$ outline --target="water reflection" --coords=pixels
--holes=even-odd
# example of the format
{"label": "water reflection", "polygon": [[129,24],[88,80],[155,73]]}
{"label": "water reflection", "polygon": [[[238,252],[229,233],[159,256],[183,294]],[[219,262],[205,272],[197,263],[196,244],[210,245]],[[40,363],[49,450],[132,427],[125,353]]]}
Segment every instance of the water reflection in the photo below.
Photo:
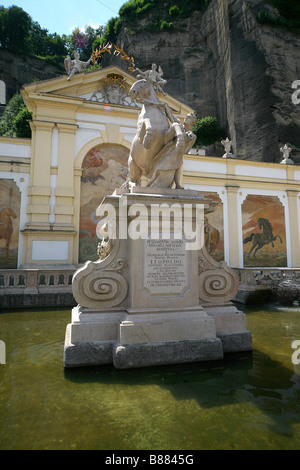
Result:
{"label": "water reflection", "polygon": [[63,370],[63,347],[65,328],[71,316],[68,309],[60,311],[31,311],[0,314],[0,338],[5,341],[7,348],[7,364],[0,367],[0,449],[75,449],[136,450],[149,449],[156,450],[225,449],[298,449],[300,442],[300,411],[299,407],[300,367],[291,363],[291,341],[300,338],[299,312],[292,310],[278,310],[274,307],[263,309],[247,309],[247,325],[253,336],[254,350],[250,353],[227,355],[224,361],[219,361],[127,370],[117,370],[110,366]]}
{"label": "water reflection", "polygon": [[244,403],[250,403],[261,410],[270,420],[267,426],[271,430],[281,435],[282,433],[291,438],[294,433],[293,425],[299,423],[300,417],[299,397],[300,393],[300,378],[298,372],[293,373],[281,364],[262,352],[255,350],[246,353],[227,355],[224,361],[215,361],[211,363],[205,363],[170,366],[119,371],[110,366],[81,369],[67,369],[64,377],[74,383],[97,383],[103,385],[124,385],[134,387],[155,385],[169,391],[176,400],[194,400],[203,409],[228,406]]}

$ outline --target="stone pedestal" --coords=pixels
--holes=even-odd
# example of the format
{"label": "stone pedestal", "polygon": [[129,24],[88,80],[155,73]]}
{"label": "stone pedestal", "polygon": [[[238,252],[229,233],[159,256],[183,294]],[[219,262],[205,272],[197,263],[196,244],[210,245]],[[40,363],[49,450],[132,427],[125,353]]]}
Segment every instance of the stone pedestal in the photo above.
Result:
{"label": "stone pedestal", "polygon": [[[244,314],[236,310],[229,300],[235,296],[238,286],[236,276],[225,263],[216,263],[202,246],[204,221],[204,214],[213,210],[213,205],[196,191],[188,190],[165,190],[163,195],[157,189],[134,188],[129,192],[118,190],[111,196],[105,198],[98,210],[106,209],[107,220],[110,224],[112,216],[116,218],[116,239],[109,238],[110,246],[105,258],[95,262],[88,262],[75,273],[73,280],[73,294],[78,303],[72,314],[72,322],[67,326],[64,356],[64,367],[86,366],[112,363],[118,369],[221,359],[225,352],[251,349],[251,334],[246,330]],[[188,226],[197,233],[196,240],[192,241]]]}

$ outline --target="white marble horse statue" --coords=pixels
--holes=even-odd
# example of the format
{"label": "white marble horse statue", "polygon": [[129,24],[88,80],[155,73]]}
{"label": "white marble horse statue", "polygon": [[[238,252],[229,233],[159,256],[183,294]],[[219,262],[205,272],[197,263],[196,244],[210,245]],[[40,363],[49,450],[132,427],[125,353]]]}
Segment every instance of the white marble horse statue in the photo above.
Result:
{"label": "white marble horse statue", "polygon": [[139,186],[141,177],[144,176],[148,179],[147,187],[169,188],[173,187],[180,188],[180,170],[182,163],[183,154],[188,152],[195,142],[196,137],[191,130],[192,126],[196,121],[196,117],[193,113],[187,116],[184,124],[174,116],[170,108],[166,102],[161,102],[157,95],[157,88],[151,79],[139,79],[131,88],[129,93],[134,100],[142,104],[142,108],[138,118],[137,127],[137,131],[132,143],[129,158],[129,184]]}

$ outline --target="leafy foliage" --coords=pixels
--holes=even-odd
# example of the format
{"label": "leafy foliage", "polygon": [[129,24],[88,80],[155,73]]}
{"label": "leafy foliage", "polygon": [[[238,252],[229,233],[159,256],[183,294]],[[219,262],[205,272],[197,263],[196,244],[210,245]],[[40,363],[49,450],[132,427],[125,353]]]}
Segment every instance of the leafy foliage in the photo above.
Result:
{"label": "leafy foliage", "polygon": [[15,118],[13,122],[13,126],[15,129],[15,135],[16,137],[25,138],[30,138],[31,136],[31,128],[29,123],[32,119],[32,115],[25,106],[20,109]]}
{"label": "leafy foliage", "polygon": [[130,0],[121,7],[119,13],[120,17],[130,21],[134,21],[137,19],[146,15],[151,11],[155,11],[158,16],[166,21],[170,19],[170,17],[177,17],[184,18],[190,16],[194,10],[200,11],[206,8],[211,0],[165,0],[163,3],[159,0]]}
{"label": "leafy foliage", "polygon": [[0,6],[0,41],[1,47],[3,47],[11,50],[11,51],[20,53],[25,52],[27,47],[30,40],[30,33],[32,21],[30,16],[21,8],[14,6],[7,8]]}
{"label": "leafy foliage", "polygon": [[22,53],[35,56],[60,55],[66,54],[65,40],[57,34],[48,34],[47,30],[40,27],[38,23],[33,21],[31,17],[21,8],[14,6],[7,8],[0,6],[0,47],[7,49],[18,54]]}
{"label": "leafy foliage", "polygon": [[273,26],[278,26],[283,27],[288,30],[295,33],[300,33],[300,4],[299,0],[267,0],[267,2],[277,9],[279,14],[275,16],[268,11],[264,11],[263,9],[256,14],[257,21],[263,24],[267,24]]}
{"label": "leafy foliage", "polygon": [[93,49],[99,48],[100,45],[105,44],[108,42],[116,43],[119,32],[120,33],[122,25],[122,19],[119,17],[114,17],[109,20],[106,27],[103,32],[102,36],[96,40],[93,44]]}
{"label": "leafy foliage", "polygon": [[[116,26],[122,24],[126,26],[127,33],[132,35],[141,32],[157,32],[162,31],[171,32],[184,29],[185,25],[181,20],[190,17],[194,11],[205,11],[211,0],[130,0],[123,4],[119,11],[119,17],[113,18],[106,27],[103,37],[98,41],[98,45],[108,42],[116,42],[117,37]],[[300,32],[300,4],[299,0],[265,0],[265,3],[270,3],[279,10],[279,16],[272,16],[269,12],[263,11],[258,12],[257,20],[262,23],[266,23],[271,25],[284,27],[294,32]],[[141,21],[147,17],[147,23]]]}
{"label": "leafy foliage", "polygon": [[213,144],[221,138],[222,134],[218,124],[217,118],[209,116],[198,120],[193,128],[193,132],[195,133],[197,137],[195,145],[202,145],[207,146]]}
{"label": "leafy foliage", "polygon": [[95,29],[90,26],[87,26],[84,32],[79,30],[79,27],[75,28],[71,35],[67,36],[63,36],[66,45],[67,51],[71,56],[74,50],[78,50],[80,52],[80,56],[81,60],[86,61],[89,59],[93,51],[98,47],[97,45],[100,40],[100,36],[104,34],[104,28],[105,27],[101,26]]}
{"label": "leafy foliage", "polygon": [[36,22],[21,8],[14,6],[6,8],[0,5],[0,48],[6,49],[18,54],[24,54],[44,59],[56,66],[63,67],[63,60],[67,54],[73,54],[73,50],[78,50],[81,55],[81,59],[85,61],[91,56],[93,49],[93,44],[98,37],[104,33],[104,26],[95,29],[89,26],[86,27],[84,33],[77,28],[69,35],[50,34],[47,29],[43,28]]}
{"label": "leafy foliage", "polygon": [[5,136],[12,137],[16,137],[31,138],[31,130],[29,122],[32,118],[32,114],[28,110],[24,102],[20,93],[16,93],[11,99],[6,107],[2,116],[0,120],[0,135]]}
{"label": "leafy foliage", "polygon": [[[178,24],[178,20],[189,17],[194,11],[201,11],[207,8],[210,0],[164,0],[163,2],[160,0],[130,0],[122,6],[119,11],[120,18],[126,22],[127,31],[131,34],[141,31],[166,31],[171,32],[177,29],[181,29],[182,25]],[[147,24],[141,25],[139,21],[147,16]],[[108,34],[108,40],[112,41],[111,37]]]}

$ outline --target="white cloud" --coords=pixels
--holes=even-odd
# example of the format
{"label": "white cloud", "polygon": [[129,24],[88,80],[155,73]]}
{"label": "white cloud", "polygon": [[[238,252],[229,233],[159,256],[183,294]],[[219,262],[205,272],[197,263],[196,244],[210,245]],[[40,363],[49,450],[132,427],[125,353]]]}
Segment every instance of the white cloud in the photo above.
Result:
{"label": "white cloud", "polygon": [[92,21],[91,19],[87,26],[90,26],[94,29],[96,29],[100,27],[100,24],[99,23],[95,24],[92,22]]}
{"label": "white cloud", "polygon": [[79,27],[78,25],[74,25],[69,28],[69,33],[71,34],[74,30],[75,28],[79,28],[80,32],[84,33],[86,29],[87,26],[91,26],[94,29],[96,29],[100,27],[100,24],[94,24],[91,22],[89,22],[89,23],[83,26]]}

